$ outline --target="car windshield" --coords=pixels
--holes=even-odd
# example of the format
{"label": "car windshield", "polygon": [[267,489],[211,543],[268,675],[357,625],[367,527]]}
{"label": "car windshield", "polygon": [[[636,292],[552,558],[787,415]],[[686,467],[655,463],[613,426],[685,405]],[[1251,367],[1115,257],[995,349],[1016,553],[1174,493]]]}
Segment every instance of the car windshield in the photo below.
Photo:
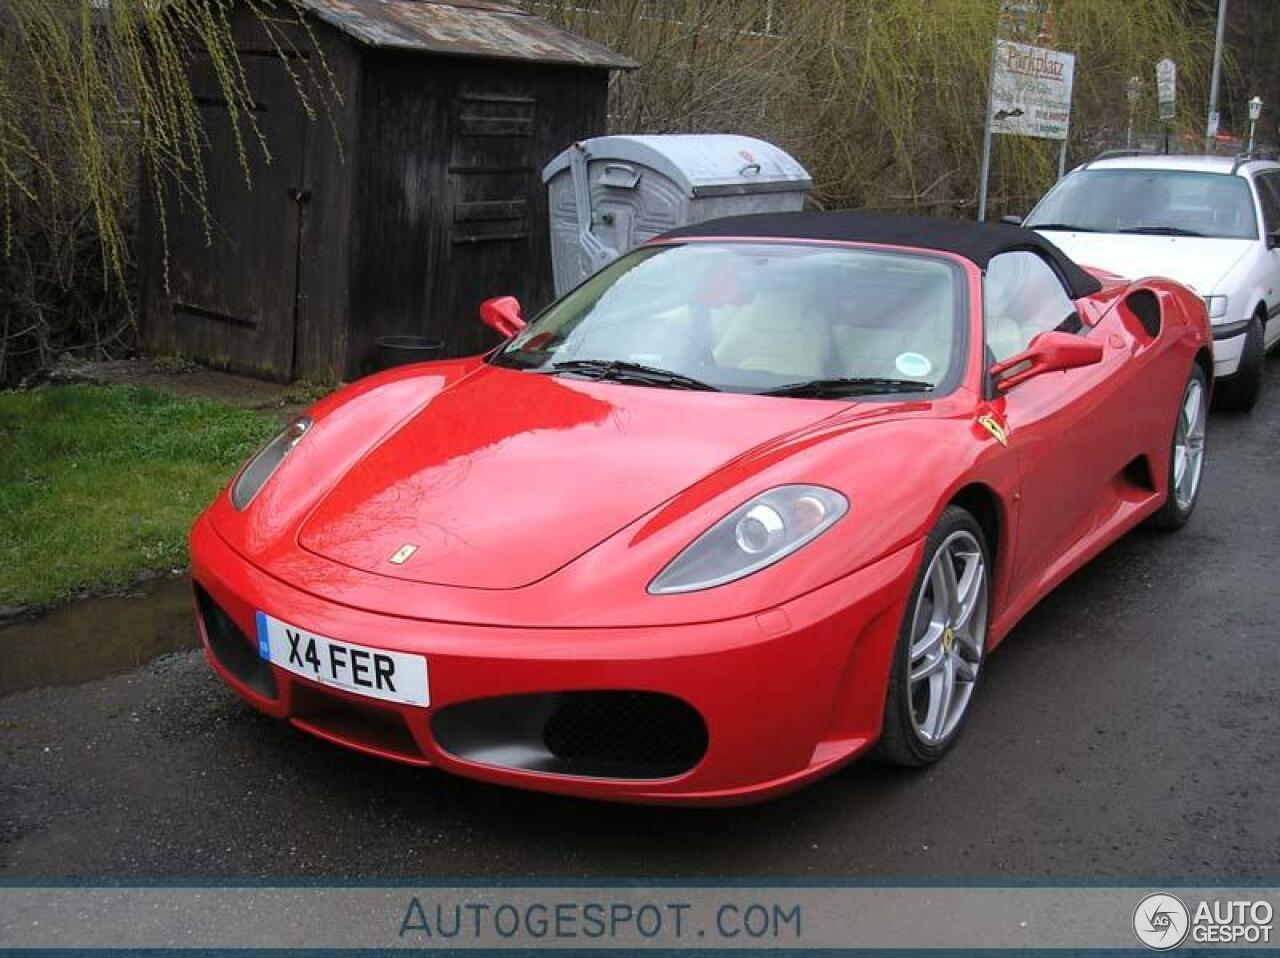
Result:
{"label": "car windshield", "polygon": [[644,247],[623,256],[549,308],[492,358],[497,365],[564,375],[590,375],[640,384],[744,392],[776,391],[828,396],[922,392],[950,385],[959,363],[963,308],[963,270],[938,256],[812,244],[698,242]]}
{"label": "car windshield", "polygon": [[1240,239],[1257,239],[1257,227],[1253,200],[1245,178],[1226,174],[1173,170],[1125,169],[1085,169],[1068,175],[1049,192],[1024,223],[1028,228],[1090,231],[1114,233],[1142,233]]}

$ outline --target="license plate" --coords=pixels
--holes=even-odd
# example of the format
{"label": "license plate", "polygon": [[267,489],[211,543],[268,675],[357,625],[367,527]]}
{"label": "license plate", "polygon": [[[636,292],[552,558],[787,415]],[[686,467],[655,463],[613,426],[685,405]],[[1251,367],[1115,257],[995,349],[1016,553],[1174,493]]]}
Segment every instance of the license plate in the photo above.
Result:
{"label": "license plate", "polygon": [[325,685],[380,700],[423,706],[429,705],[427,662],[424,656],[367,647],[318,635],[258,611],[257,616],[259,656],[286,670]]}

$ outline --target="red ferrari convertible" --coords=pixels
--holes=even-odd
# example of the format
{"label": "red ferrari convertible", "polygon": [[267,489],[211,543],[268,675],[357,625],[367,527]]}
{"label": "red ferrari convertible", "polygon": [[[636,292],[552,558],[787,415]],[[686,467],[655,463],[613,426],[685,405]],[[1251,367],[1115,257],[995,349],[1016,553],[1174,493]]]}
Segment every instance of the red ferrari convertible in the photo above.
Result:
{"label": "red ferrari convertible", "polygon": [[191,542],[199,626],[209,663],[242,699],[306,732],[368,754],[514,786],[616,800],[681,803],[755,801],[801,785],[868,751],[905,766],[933,763],[956,742],[991,651],[1035,602],[1104,547],[1145,519],[1166,530],[1182,526],[1196,505],[1203,464],[1212,343],[1203,301],[1176,283],[1087,273],[1037,234],[1015,227],[841,213],[803,213],[726,219],[672,232],[620,258],[526,324],[512,297],[485,302],[481,318],[508,338],[488,355],[402,367],[360,381],[321,401],[259,452],[193,527]]}

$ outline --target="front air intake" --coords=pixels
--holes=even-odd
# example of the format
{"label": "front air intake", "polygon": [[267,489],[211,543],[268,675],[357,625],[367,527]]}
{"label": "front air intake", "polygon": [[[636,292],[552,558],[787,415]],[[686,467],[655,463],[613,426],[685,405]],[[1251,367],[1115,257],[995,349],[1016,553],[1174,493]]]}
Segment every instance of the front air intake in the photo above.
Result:
{"label": "front air intake", "polygon": [[260,695],[274,699],[278,693],[274,676],[269,665],[259,657],[257,646],[236,624],[234,620],[220,607],[200,585],[195,584],[195,593],[197,606],[209,648],[216,659],[231,675]]}
{"label": "front air intake", "polygon": [[432,733],[443,750],[462,759],[488,765],[563,775],[637,780],[669,778],[690,771],[701,759],[709,746],[706,724],[695,708],[672,696],[654,692],[593,690],[489,698],[445,707],[437,712],[432,722]]}

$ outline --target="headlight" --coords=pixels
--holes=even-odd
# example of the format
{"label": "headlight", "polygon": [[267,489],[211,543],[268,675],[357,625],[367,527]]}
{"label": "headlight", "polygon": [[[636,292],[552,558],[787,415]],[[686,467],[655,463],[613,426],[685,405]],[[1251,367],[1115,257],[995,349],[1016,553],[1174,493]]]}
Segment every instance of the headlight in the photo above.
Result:
{"label": "headlight", "polygon": [[720,520],[677,555],[649,585],[648,591],[653,594],[673,594],[707,589],[737,580],[775,563],[817,537],[848,511],[848,500],[840,493],[822,486],[788,485],[775,488],[753,498]]}
{"label": "headlight", "polygon": [[308,417],[299,417],[292,422],[253,457],[240,473],[232,487],[230,496],[233,506],[238,510],[243,510],[277,469],[291,450],[296,446],[310,429],[312,422]]}
{"label": "headlight", "polygon": [[1204,297],[1204,301],[1208,312],[1208,315],[1211,320],[1224,318],[1228,310],[1228,297],[1225,295],[1212,295]]}

